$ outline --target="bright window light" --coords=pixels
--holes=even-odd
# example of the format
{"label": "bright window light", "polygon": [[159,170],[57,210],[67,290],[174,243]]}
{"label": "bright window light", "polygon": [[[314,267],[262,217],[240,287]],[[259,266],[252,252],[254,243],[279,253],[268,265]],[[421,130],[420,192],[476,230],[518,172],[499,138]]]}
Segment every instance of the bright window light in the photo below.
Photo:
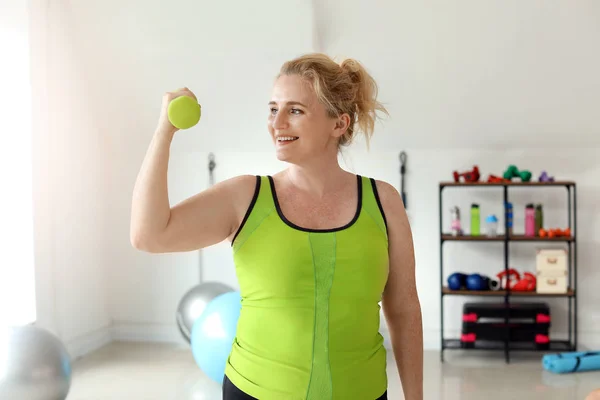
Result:
{"label": "bright window light", "polygon": [[0,64],[0,130],[1,137],[0,146],[0,214],[0,325],[21,325],[34,322],[36,318],[33,232],[32,169],[31,95],[27,1],[7,1],[0,4],[0,50],[3,55]]}

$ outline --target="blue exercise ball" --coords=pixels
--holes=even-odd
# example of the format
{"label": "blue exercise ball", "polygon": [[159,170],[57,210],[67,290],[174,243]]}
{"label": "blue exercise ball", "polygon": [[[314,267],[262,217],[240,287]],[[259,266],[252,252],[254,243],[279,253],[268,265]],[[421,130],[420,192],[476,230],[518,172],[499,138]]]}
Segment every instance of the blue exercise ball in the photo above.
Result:
{"label": "blue exercise ball", "polygon": [[192,287],[183,297],[179,303],[176,316],[176,320],[180,331],[188,343],[190,343],[191,330],[195,321],[203,312],[209,302],[219,295],[233,291],[233,288],[219,282],[205,282]]}
{"label": "blue exercise ball", "polygon": [[195,361],[202,371],[210,378],[219,383],[223,381],[226,363],[229,356],[236,333],[238,321],[241,309],[241,297],[238,291],[233,291],[218,296],[209,302],[202,314],[193,324],[191,335],[191,348]]}

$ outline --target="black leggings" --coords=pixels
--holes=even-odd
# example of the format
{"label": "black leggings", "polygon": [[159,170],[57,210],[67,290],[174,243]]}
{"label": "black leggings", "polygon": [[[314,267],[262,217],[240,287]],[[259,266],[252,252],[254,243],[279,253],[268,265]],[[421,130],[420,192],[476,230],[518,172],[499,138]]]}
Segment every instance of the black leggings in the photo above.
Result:
{"label": "black leggings", "polygon": [[[259,400],[243,392],[238,388],[229,380],[225,375],[223,383],[223,390],[222,392],[223,396],[223,400]],[[383,395],[375,400],[388,400],[387,395],[387,390]]]}
{"label": "black leggings", "polygon": [[243,392],[232,383],[226,375],[225,375],[223,383],[223,390],[222,392],[223,396],[223,400],[257,400],[257,399]]}

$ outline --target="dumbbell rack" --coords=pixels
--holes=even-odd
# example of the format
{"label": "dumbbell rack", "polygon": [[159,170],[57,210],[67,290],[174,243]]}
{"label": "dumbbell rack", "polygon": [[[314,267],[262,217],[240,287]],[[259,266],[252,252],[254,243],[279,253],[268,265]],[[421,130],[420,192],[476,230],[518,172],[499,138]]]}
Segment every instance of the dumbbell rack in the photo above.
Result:
{"label": "dumbbell rack", "polygon": [[[512,298],[525,298],[546,297],[565,298],[568,302],[568,340],[550,340],[548,352],[577,351],[577,300],[576,295],[577,273],[576,213],[577,209],[576,184],[571,181],[537,182],[522,182],[518,181],[506,182],[455,182],[451,181],[439,183],[439,218],[440,240],[440,311],[441,343],[440,360],[444,362],[444,351],[455,349],[466,350],[461,344],[460,338],[445,338],[444,333],[444,300],[449,296],[471,296],[503,298],[506,309],[505,317],[506,333],[504,342],[493,342],[475,345],[472,350],[504,350],[506,363],[510,363],[510,351],[536,351],[537,347],[533,344],[509,341],[509,329],[508,325],[509,307]],[[568,288],[567,293],[555,294],[549,294],[533,292],[520,292],[508,290],[489,291],[451,290],[446,285],[446,279],[449,274],[444,272],[444,244],[455,241],[464,241],[473,243],[482,242],[504,242],[504,267],[507,274],[509,269],[510,242],[541,242],[564,243],[568,245]],[[550,238],[537,236],[533,237],[515,234],[509,235],[508,220],[505,207],[504,224],[504,233],[490,238],[484,234],[473,236],[467,234],[457,236],[444,232],[443,219],[443,193],[445,189],[501,188],[503,192],[503,204],[509,203],[508,192],[511,187],[529,187],[533,188],[564,187],[567,193],[568,203],[568,226],[571,230],[572,236]]]}

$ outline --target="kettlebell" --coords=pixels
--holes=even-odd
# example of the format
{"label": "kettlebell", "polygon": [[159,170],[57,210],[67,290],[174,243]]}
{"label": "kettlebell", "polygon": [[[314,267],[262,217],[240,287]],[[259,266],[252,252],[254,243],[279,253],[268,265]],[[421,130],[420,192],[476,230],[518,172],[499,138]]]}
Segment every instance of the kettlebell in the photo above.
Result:
{"label": "kettlebell", "polygon": [[193,97],[183,95],[174,99],[169,103],[168,110],[168,118],[172,125],[179,129],[189,129],[199,122],[201,115],[201,106]]}
{"label": "kettlebell", "polygon": [[468,290],[489,290],[489,278],[479,274],[470,274],[466,279],[466,285]]}
{"label": "kettlebell", "polygon": [[452,274],[447,278],[448,286],[450,290],[460,290],[464,288],[465,288],[467,275],[463,273],[462,273],[457,272]]}

